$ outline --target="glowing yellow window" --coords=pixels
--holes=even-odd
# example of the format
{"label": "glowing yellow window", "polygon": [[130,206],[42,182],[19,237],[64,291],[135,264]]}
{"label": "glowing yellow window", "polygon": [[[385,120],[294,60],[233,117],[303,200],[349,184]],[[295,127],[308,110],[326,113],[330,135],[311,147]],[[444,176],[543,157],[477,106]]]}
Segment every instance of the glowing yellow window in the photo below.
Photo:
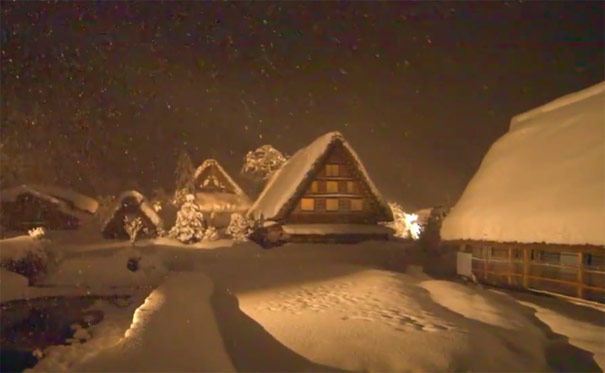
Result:
{"label": "glowing yellow window", "polygon": [[313,198],[302,198],[301,201],[301,210],[306,211],[312,211],[315,209],[315,205],[314,200]]}
{"label": "glowing yellow window", "polygon": [[363,209],[363,200],[361,199],[352,199],[351,202],[351,210],[356,211],[362,211]]}
{"label": "glowing yellow window", "polygon": [[352,181],[347,181],[347,193],[351,194],[355,193],[355,183]]}
{"label": "glowing yellow window", "polygon": [[327,193],[338,193],[338,182],[336,181],[327,181],[326,185]]}
{"label": "glowing yellow window", "polygon": [[339,207],[339,200],[337,199],[327,199],[326,202],[326,210],[329,211],[337,211]]}
{"label": "glowing yellow window", "polygon": [[339,174],[339,166],[336,164],[329,164],[327,165],[326,166],[326,176],[338,176]]}
{"label": "glowing yellow window", "polygon": [[317,193],[318,191],[318,183],[317,181],[313,181],[311,184],[310,191],[312,193]]}

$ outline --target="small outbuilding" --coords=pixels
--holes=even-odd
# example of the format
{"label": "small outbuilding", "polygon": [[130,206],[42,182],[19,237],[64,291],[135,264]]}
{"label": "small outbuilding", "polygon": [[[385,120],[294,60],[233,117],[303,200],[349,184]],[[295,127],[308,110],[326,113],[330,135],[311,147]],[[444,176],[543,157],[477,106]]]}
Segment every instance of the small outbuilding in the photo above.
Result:
{"label": "small outbuilding", "polygon": [[210,225],[217,227],[223,227],[228,225],[232,213],[239,213],[244,214],[250,208],[250,201],[247,195],[216,160],[212,159],[208,159],[201,164],[194,173],[194,183],[196,202],[199,205]]}
{"label": "small outbuilding", "polygon": [[150,204],[141,193],[132,190],[123,192],[118,198],[109,217],[104,225],[102,233],[105,238],[116,239],[128,239],[129,236],[125,229],[125,219],[128,217],[133,219],[140,218],[143,224],[143,228],[138,237],[156,237],[160,231],[164,229],[162,220]]}
{"label": "small outbuilding", "polygon": [[320,137],[304,148],[295,153],[271,178],[257,200],[248,211],[247,216],[255,220],[263,220],[263,228],[273,236],[279,231],[279,241],[302,242],[357,242],[370,239],[388,239],[392,230],[378,223],[393,221],[393,216],[391,210],[370,178],[359,157],[340,132],[331,132]]}
{"label": "small outbuilding", "polygon": [[53,230],[77,229],[95,213],[98,207],[98,202],[94,199],[68,189],[54,186],[28,185],[17,186],[0,191],[0,223],[4,228],[12,230],[28,230],[35,227],[42,227]]}
{"label": "small outbuilding", "polygon": [[605,303],[605,82],[580,91],[563,97],[513,118],[508,132],[494,143],[483,159],[481,165],[459,200],[442,223],[441,238],[458,247],[459,269],[485,283],[547,291]]}

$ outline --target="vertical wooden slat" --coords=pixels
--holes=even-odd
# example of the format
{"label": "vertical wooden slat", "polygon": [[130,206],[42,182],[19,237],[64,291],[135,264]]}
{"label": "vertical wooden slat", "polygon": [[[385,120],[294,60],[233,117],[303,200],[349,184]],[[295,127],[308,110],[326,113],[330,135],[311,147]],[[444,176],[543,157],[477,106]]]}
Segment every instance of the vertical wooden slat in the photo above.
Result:
{"label": "vertical wooden slat", "polygon": [[512,276],[513,268],[512,261],[512,247],[508,247],[508,265],[507,282],[510,287],[512,284]]}
{"label": "vertical wooden slat", "polygon": [[484,261],[483,264],[483,269],[484,271],[483,276],[486,281],[487,281],[488,277],[487,270],[488,272],[488,252],[489,248],[486,248],[484,245],[482,248]]}
{"label": "vertical wooden slat", "polygon": [[578,260],[577,281],[578,281],[577,294],[578,298],[583,298],[584,294],[583,295],[584,281],[584,267],[583,252],[578,252]]}
{"label": "vertical wooden slat", "polygon": [[529,253],[528,248],[523,248],[523,287],[528,288],[529,286],[528,276],[529,268]]}

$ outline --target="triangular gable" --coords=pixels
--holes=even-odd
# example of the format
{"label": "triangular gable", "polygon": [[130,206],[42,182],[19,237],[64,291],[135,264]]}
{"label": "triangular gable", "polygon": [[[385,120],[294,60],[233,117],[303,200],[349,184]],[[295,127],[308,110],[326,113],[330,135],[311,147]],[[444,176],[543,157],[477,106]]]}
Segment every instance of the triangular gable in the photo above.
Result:
{"label": "triangular gable", "polygon": [[[225,185],[225,189],[232,190],[234,194],[247,198],[245,193],[239,186],[229,175],[215,159],[207,159],[197,168],[194,174],[194,179],[196,190],[199,186],[199,185],[205,181],[210,181],[208,180],[198,180],[203,174],[211,168],[214,168],[224,179],[224,181],[229,185]],[[222,181],[216,180],[214,181],[217,182],[222,183]]]}
{"label": "triangular gable", "polygon": [[128,205],[139,209],[156,228],[163,228],[163,222],[161,218],[147,201],[143,195],[136,191],[132,190],[130,191],[126,191],[120,194],[113,207],[112,211],[104,225],[104,232],[110,224],[111,225],[113,221],[121,210],[126,207],[126,200],[133,201]]}
{"label": "triangular gable", "polygon": [[384,221],[391,221],[393,217],[390,209],[378,191],[356,153],[340,132],[331,132],[320,137],[308,146],[295,153],[272,177],[257,200],[250,209],[247,215],[252,218],[257,219],[279,220],[285,218],[293,208],[325,162],[331,150],[339,144],[343,146],[344,150],[351,157],[352,163],[359,177],[360,181],[364,183],[369,193],[380,219]]}

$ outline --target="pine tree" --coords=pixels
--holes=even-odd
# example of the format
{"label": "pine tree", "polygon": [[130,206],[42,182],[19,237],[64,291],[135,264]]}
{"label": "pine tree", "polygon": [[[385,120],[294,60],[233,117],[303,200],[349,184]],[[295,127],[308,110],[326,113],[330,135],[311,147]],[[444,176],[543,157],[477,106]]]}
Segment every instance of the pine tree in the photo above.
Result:
{"label": "pine tree", "polygon": [[195,197],[189,193],[185,198],[185,201],[178,212],[176,223],[170,231],[170,236],[184,243],[193,243],[201,241],[204,237],[206,229],[206,223],[200,207],[195,202]]}
{"label": "pine tree", "polygon": [[244,164],[242,168],[241,173],[257,181],[264,181],[269,179],[273,173],[279,169],[286,162],[287,158],[279,151],[270,145],[263,145],[255,150],[247,153],[244,159]]}
{"label": "pine tree", "polygon": [[176,205],[180,205],[183,202],[186,195],[194,192],[194,167],[190,157],[186,151],[182,150],[177,161],[177,165],[175,171],[176,180],[175,185],[174,201]]}

